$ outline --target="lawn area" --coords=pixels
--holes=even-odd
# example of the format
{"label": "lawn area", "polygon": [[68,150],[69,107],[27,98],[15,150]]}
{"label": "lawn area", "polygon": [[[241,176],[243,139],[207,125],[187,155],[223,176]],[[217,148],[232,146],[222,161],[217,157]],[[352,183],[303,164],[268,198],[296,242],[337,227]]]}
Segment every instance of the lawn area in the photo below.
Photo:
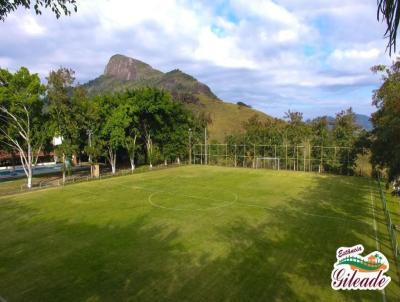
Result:
{"label": "lawn area", "polygon": [[[84,183],[15,195],[0,197],[0,296],[9,301],[269,301],[382,301],[382,293],[375,291],[332,291],[330,278],[337,247],[364,244],[365,254],[376,250],[377,243],[374,228],[374,211],[378,230],[378,244],[384,255],[393,260],[376,182],[364,178],[349,177],[297,172],[197,166],[186,166]],[[395,266],[392,262],[390,274],[392,281],[386,289],[387,301],[397,301],[400,294],[399,281]]]}

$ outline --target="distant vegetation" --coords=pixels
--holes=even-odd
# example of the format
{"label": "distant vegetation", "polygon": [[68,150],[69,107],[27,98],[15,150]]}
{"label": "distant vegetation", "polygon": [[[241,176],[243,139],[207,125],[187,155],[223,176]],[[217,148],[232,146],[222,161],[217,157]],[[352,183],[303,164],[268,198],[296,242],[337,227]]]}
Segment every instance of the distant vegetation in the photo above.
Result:
{"label": "distant vegetation", "polygon": [[[355,115],[351,108],[336,114],[334,121],[329,121],[328,117],[319,117],[307,122],[303,118],[303,114],[299,112],[289,111],[285,114],[285,120],[274,119],[267,122],[263,122],[256,116],[249,119],[244,125],[244,133],[239,135],[231,134],[226,136],[225,142],[230,145],[272,145],[304,146],[319,147],[308,151],[311,153],[306,157],[320,158],[321,154],[321,147],[337,147],[338,152],[334,155],[337,161],[325,162],[326,169],[340,173],[349,174],[353,174],[356,167],[356,162],[359,156],[365,155],[369,145],[364,139],[369,135],[366,131],[362,129],[356,124]],[[249,155],[253,152],[248,149]],[[318,155],[313,153],[318,151]]]}
{"label": "distant vegetation", "polygon": [[253,108],[251,106],[243,102],[240,101],[236,103],[238,104],[236,105],[249,108]]}

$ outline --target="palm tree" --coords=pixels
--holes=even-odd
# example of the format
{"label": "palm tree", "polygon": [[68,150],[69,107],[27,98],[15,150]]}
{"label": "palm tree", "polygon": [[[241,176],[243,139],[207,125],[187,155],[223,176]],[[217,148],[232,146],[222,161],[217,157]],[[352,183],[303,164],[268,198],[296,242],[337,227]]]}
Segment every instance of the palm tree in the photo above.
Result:
{"label": "palm tree", "polygon": [[377,0],[378,4],[377,18],[379,22],[381,19],[386,22],[386,26],[387,28],[385,33],[385,37],[389,39],[387,47],[389,50],[389,54],[392,54],[392,48],[395,53],[396,49],[396,40],[398,27],[400,19],[400,15],[399,0]]}

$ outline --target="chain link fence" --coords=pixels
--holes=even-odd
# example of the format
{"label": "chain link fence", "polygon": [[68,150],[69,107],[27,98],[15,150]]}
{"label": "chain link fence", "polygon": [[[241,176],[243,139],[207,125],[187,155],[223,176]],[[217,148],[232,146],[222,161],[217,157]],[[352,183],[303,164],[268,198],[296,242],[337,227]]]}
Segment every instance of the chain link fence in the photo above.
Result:
{"label": "chain link fence", "polygon": [[381,179],[378,173],[378,179],[380,198],[382,202],[386,220],[390,239],[393,251],[396,264],[399,272],[400,272],[400,248],[398,242],[398,233],[396,225],[394,224],[389,210],[384,191],[382,187],[381,180]]}

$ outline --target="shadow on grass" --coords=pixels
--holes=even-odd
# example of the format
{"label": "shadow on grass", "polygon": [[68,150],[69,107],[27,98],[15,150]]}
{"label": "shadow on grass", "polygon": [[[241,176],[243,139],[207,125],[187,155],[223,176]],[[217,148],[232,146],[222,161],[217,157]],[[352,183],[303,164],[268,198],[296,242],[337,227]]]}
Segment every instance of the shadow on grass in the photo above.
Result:
{"label": "shadow on grass", "polygon": [[3,203],[0,211],[4,212],[7,207],[17,215],[14,222],[4,220],[0,223],[3,236],[0,245],[0,295],[8,301],[157,301],[163,300],[173,284],[177,268],[184,267],[185,262],[184,251],[179,243],[175,243],[178,233],[174,230],[167,231],[161,226],[150,227],[146,217],[137,218],[128,225],[123,227],[110,224],[104,227],[100,227],[93,225],[51,221],[29,222],[29,218],[37,214],[20,206],[17,211],[7,203]]}

